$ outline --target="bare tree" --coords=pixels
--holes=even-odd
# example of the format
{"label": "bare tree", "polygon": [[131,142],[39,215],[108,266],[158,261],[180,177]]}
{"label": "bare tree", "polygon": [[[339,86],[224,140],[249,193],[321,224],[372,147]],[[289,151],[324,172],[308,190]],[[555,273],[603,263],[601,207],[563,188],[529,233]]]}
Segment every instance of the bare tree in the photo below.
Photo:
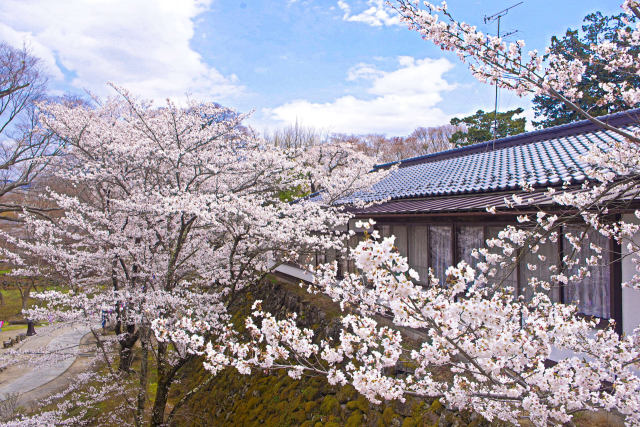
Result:
{"label": "bare tree", "polygon": [[394,136],[390,137],[380,134],[354,135],[336,134],[332,135],[332,140],[337,141],[348,141],[354,143],[359,150],[372,156],[376,156],[380,161],[389,162],[438,152],[453,148],[455,147],[450,141],[451,136],[458,131],[465,130],[462,126],[447,125],[426,128],[424,127],[418,127],[409,136]]}
{"label": "bare tree", "polygon": [[330,135],[311,127],[302,126],[297,122],[293,125],[265,134],[265,139],[275,146],[303,151],[320,144],[327,143],[351,143],[358,150],[383,162],[397,161],[408,158],[447,150],[456,146],[449,142],[452,135],[457,132],[466,130],[465,126],[448,124],[434,127],[419,127],[407,136],[393,136],[389,137],[383,134],[366,134],[362,135],[335,133]]}
{"label": "bare tree", "polygon": [[270,133],[265,132],[265,139],[275,146],[283,148],[299,149],[303,149],[320,144],[328,139],[324,133],[312,127],[306,127],[301,125],[296,121],[294,124],[284,128],[276,130]]}
{"label": "bare tree", "polygon": [[27,48],[17,49],[0,42],[0,219],[11,220],[15,218],[10,214],[28,207],[24,203],[26,198],[19,192],[28,188],[47,165],[50,158],[57,153],[57,144],[50,132],[40,129],[37,103],[45,98],[45,93],[47,80],[41,69],[39,59],[31,55]]}
{"label": "bare tree", "polygon": [[406,138],[411,145],[421,152],[416,155],[434,153],[450,149],[456,147],[450,141],[453,134],[459,131],[463,131],[465,130],[463,126],[446,124],[441,126],[424,128],[426,127],[418,127]]}

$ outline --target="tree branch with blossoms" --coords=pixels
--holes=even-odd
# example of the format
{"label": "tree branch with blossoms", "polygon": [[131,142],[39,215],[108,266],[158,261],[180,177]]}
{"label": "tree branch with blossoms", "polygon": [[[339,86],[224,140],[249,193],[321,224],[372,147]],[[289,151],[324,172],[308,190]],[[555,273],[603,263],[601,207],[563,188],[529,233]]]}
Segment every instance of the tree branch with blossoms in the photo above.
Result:
{"label": "tree branch with blossoms", "polygon": [[[44,124],[65,143],[63,155],[54,163],[52,173],[69,191],[48,190],[44,196],[65,214],[48,221],[25,213],[23,218],[31,239],[1,233],[6,245],[0,249],[0,255],[16,268],[12,272],[58,278],[64,289],[37,294],[44,304],[28,312],[33,319],[54,317],[61,322],[81,320],[95,326],[107,312],[114,316],[119,365],[117,373],[125,378],[134,373],[139,376],[135,419],[141,425],[149,399],[146,385],[150,367],[132,372],[134,346],[140,342],[142,350],[151,354],[158,376],[150,423],[164,425],[168,394],[177,374],[193,356],[181,341],[158,340],[150,331],[154,323],[189,325],[207,340],[216,342],[226,337],[231,307],[243,290],[257,285],[281,263],[298,261],[298,254],[342,246],[342,237],[332,231],[346,226],[351,214],[331,203],[343,195],[365,190],[388,172],[369,173],[376,161],[350,148],[348,144],[334,144],[299,154],[265,144],[241,124],[245,116],[215,104],[193,102],[182,108],[169,101],[160,107],[136,98],[122,88],[114,87],[116,95],[96,106],[48,104],[42,106]],[[309,192],[309,177],[313,177],[314,189],[322,195],[315,201],[291,203],[281,196],[294,188]]]}
{"label": "tree branch with blossoms", "polygon": [[[640,355],[637,335],[622,337],[609,329],[594,332],[595,321],[577,317],[575,306],[553,303],[545,293],[535,293],[529,301],[507,289],[495,290],[476,282],[475,271],[463,262],[448,269],[446,287],[431,275],[427,288],[414,284],[417,275],[394,247],[394,238],[379,238],[375,232],[353,250],[352,257],[360,272],[338,281],[331,267],[320,273],[314,285],[354,314],[344,315],[340,337],[316,342],[312,330],[298,328],[295,314],[278,321],[256,302],[246,324],[249,340],[233,334],[221,345],[214,345],[177,331],[173,339],[201,343],[190,350],[207,358],[206,367],[214,373],[227,366],[233,366],[246,375],[254,367],[260,369],[286,369],[294,379],[305,373],[326,376],[331,384],[350,384],[374,403],[407,397],[438,398],[449,408],[474,410],[489,420],[497,419],[517,423],[526,418],[539,425],[569,422],[576,411],[616,408],[631,424],[640,422],[639,400],[640,380],[635,372]],[[546,364],[553,348],[571,350],[575,355],[550,366]],[[423,338],[417,344],[403,338],[402,328],[418,331]],[[173,336],[173,329],[156,323],[156,334]],[[450,374],[444,379],[435,377],[432,372],[444,369]],[[399,367],[410,372],[405,376],[395,375],[389,371]],[[393,327],[378,325],[384,316],[390,317]]]}
{"label": "tree branch with blossoms", "polygon": [[[582,93],[576,89],[576,83],[581,80],[586,67],[579,59],[569,61],[561,55],[549,54],[546,65],[537,51],[524,52],[525,43],[521,40],[509,43],[496,36],[491,36],[478,31],[476,27],[456,20],[449,10],[445,1],[439,7],[426,1],[412,0],[397,0],[389,3],[398,13],[401,19],[410,29],[418,32],[425,39],[431,41],[443,50],[455,52],[463,62],[469,62],[469,69],[478,80],[496,85],[513,91],[521,97],[528,93],[548,95],[563,103],[597,126],[611,131],[635,143],[640,143],[640,138],[633,132],[608,124],[591,115],[574,101],[582,97]],[[603,44],[589,60],[594,61],[607,61],[611,68],[625,66],[632,72],[637,71],[632,64],[637,64],[636,58],[631,58],[629,47],[622,49],[610,43]],[[640,95],[635,88],[609,86],[604,86],[608,91],[608,95],[623,99],[631,108],[640,104]],[[621,38],[636,45],[640,29],[636,29],[631,35],[621,30]],[[623,6],[628,13],[638,13],[638,4],[634,1],[626,1]]]}

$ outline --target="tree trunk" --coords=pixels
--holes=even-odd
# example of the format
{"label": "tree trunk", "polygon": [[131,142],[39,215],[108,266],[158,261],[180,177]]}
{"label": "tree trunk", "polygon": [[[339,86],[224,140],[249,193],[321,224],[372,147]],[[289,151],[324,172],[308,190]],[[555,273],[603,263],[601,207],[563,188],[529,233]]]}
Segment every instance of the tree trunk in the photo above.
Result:
{"label": "tree trunk", "polygon": [[27,291],[22,294],[21,293],[22,305],[22,310],[26,310],[29,296],[30,291],[29,293],[28,289]]}
{"label": "tree trunk", "polygon": [[157,346],[157,369],[158,379],[156,392],[151,422],[151,426],[160,426],[164,425],[164,419],[165,411],[169,390],[174,376],[170,371],[169,367],[166,362],[166,357],[167,347],[166,343],[159,342]]}
{"label": "tree trunk", "polygon": [[[133,347],[138,339],[138,334],[135,330],[135,324],[129,324],[126,326],[127,330],[118,340],[120,345],[120,358],[118,370],[122,372],[129,372],[133,361]],[[122,334],[122,327],[121,322],[116,322],[116,334],[118,335]]]}
{"label": "tree trunk", "polygon": [[139,385],[137,401],[137,407],[135,421],[137,427],[143,426],[144,417],[144,413],[147,394],[148,372],[148,340],[147,334],[143,334],[141,341],[141,363],[139,379]]}
{"label": "tree trunk", "polygon": [[18,287],[20,292],[22,305],[22,310],[26,310],[28,301],[30,294],[32,286],[31,284],[27,285],[26,288],[23,289],[22,285],[19,284]]}
{"label": "tree trunk", "polygon": [[172,364],[167,362],[167,357],[168,347],[166,343],[158,343],[156,358],[157,364],[158,380],[156,393],[151,422],[151,426],[166,426],[172,417],[170,413],[169,419],[165,423],[165,418],[166,406],[170,389],[177,374],[193,357],[189,356],[176,361]]}
{"label": "tree trunk", "polygon": [[152,416],[151,425],[155,427],[165,425],[164,420],[166,405],[171,384],[172,381],[167,378],[158,378],[157,388],[153,410]]}

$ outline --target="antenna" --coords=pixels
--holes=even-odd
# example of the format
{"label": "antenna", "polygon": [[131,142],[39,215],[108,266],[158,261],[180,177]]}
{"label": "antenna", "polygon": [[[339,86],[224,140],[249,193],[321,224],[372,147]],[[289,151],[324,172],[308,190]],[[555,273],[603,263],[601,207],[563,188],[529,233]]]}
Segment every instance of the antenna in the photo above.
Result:
{"label": "antenna", "polygon": [[[500,37],[500,30],[501,18],[506,15],[507,15],[510,10],[524,3],[524,0],[517,3],[498,12],[494,14],[489,16],[485,15],[483,19],[484,23],[487,24],[497,21],[497,37]],[[493,137],[495,141],[497,134],[497,121],[498,93],[499,91],[498,82],[496,82],[495,94],[494,109]],[[507,33],[502,37],[507,37],[516,33],[518,31],[516,30]]]}

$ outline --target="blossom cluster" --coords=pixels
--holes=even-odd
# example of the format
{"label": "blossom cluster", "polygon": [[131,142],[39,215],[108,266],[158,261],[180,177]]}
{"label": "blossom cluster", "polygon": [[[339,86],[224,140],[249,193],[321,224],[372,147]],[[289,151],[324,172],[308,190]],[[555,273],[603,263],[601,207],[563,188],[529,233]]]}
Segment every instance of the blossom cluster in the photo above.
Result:
{"label": "blossom cluster", "polygon": [[[393,238],[371,237],[352,250],[352,257],[362,274],[338,280],[330,268],[314,282],[335,299],[354,310],[344,316],[339,337],[317,340],[311,330],[297,326],[295,314],[281,321],[262,310],[260,301],[254,304],[252,314],[246,321],[249,338],[233,335],[224,347],[206,346],[207,367],[215,371],[233,365],[242,373],[249,373],[252,369],[286,369],[294,379],[305,373],[325,375],[332,384],[351,384],[375,404],[383,400],[404,399],[407,395],[439,399],[450,408],[475,410],[489,420],[497,419],[517,423],[526,417],[538,425],[569,422],[577,410],[615,409],[626,416],[629,423],[640,423],[640,379],[637,375],[640,359],[639,336],[619,336],[611,328],[594,331],[596,322],[576,316],[576,306],[554,303],[545,292],[535,292],[529,300],[504,289],[477,282],[476,272],[464,262],[448,269],[446,287],[431,276],[427,287],[414,284],[417,275],[393,246]],[[554,349],[570,351],[574,356],[559,360],[553,367],[546,363]],[[423,339],[417,344],[407,341],[402,332],[404,327],[420,333]],[[406,371],[407,375],[394,375],[398,369]]]}
{"label": "blossom cluster", "polygon": [[[120,370],[129,370],[133,346],[140,341],[145,351],[155,350],[159,371],[170,372],[181,367],[204,342],[224,342],[228,334],[229,308],[248,286],[254,286],[282,262],[296,262],[305,253],[332,248],[343,249],[342,238],[333,231],[344,227],[352,215],[331,203],[347,194],[365,190],[387,172],[368,173],[376,161],[354,150],[348,143],[328,144],[299,151],[270,146],[241,124],[246,116],[213,103],[191,102],[183,108],[170,102],[158,107],[114,86],[116,94],[97,105],[42,103],[42,124],[64,142],[60,156],[53,161],[46,189],[42,187],[40,196],[61,212],[50,219],[24,212],[21,234],[1,232],[0,258],[12,264],[12,275],[44,277],[57,285],[57,289],[34,294],[42,303],[24,313],[32,319],[54,322],[57,326],[82,321],[93,329],[108,317],[116,329],[116,341],[101,340],[104,351],[96,352],[109,365],[108,350],[119,350]],[[165,406],[155,399],[154,419],[163,420]],[[167,326],[184,331],[183,336],[174,338],[160,331]],[[288,193],[317,196],[291,203]],[[192,340],[182,339],[197,333],[203,338]],[[173,377],[161,380],[169,388]]]}

